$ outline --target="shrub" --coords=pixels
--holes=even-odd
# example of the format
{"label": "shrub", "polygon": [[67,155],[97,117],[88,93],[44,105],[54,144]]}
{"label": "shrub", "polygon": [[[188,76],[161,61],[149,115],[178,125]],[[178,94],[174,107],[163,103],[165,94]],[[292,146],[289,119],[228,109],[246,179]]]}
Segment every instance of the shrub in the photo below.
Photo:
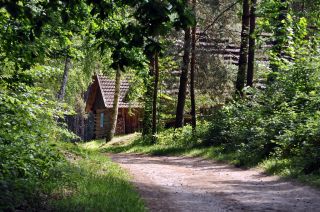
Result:
{"label": "shrub", "polygon": [[39,193],[44,186],[41,182],[51,177],[52,172],[59,161],[62,161],[62,157],[58,153],[50,144],[53,140],[58,139],[61,131],[56,123],[57,116],[64,113],[59,111],[57,104],[46,96],[46,91],[38,87],[30,86],[26,83],[20,80],[19,81],[9,82],[13,78],[0,79],[0,156],[1,160],[0,167],[0,210],[13,210],[17,208],[24,210],[30,209],[31,205],[39,204],[41,200]]}
{"label": "shrub", "polygon": [[249,164],[256,164],[265,159],[270,157],[293,160],[295,165],[300,167],[300,171],[307,174],[320,171],[320,144],[319,140],[320,134],[320,86],[319,82],[320,74],[320,63],[318,54],[314,55],[310,49],[310,55],[297,55],[296,59],[281,66],[281,71],[275,73],[276,79],[268,84],[266,88],[262,90],[249,88],[245,91],[246,97],[229,103],[223,108],[213,114],[208,134],[204,140],[205,145],[211,145],[222,146],[225,151],[237,151],[241,157],[240,163]]}
{"label": "shrub", "polygon": [[[202,136],[203,138],[205,134],[206,134],[208,126],[208,122],[203,121],[199,123],[198,122],[197,130],[193,133],[192,126],[188,125],[182,128],[172,128],[166,129],[160,132],[156,135],[156,145],[180,147],[183,148],[190,148],[201,143]],[[137,143],[146,144],[150,144],[152,138],[145,136],[145,137],[135,142]]]}

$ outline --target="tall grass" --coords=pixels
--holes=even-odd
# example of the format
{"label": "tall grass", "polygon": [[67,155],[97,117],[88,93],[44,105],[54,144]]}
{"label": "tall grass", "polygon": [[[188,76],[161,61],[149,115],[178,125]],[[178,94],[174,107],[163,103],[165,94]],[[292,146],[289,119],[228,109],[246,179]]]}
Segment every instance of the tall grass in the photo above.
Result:
{"label": "tall grass", "polygon": [[59,144],[59,147],[64,153],[68,159],[68,163],[58,167],[60,173],[64,173],[62,178],[61,176],[59,181],[54,183],[55,189],[52,189],[48,206],[52,211],[145,211],[144,205],[134,188],[129,182],[129,176],[116,164],[112,162],[109,158],[102,154],[95,148],[89,148],[83,144],[77,145],[67,144]]}

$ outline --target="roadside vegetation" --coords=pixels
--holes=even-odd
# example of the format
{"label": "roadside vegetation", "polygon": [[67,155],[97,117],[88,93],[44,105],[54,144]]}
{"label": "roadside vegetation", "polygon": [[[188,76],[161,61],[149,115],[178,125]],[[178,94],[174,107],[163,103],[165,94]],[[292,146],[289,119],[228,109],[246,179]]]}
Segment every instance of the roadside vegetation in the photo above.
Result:
{"label": "roadside vegetation", "polygon": [[138,211],[145,211],[144,204],[135,190],[133,186],[129,181],[129,175],[121,169],[118,165],[114,163],[104,154],[99,153],[96,148],[87,148],[86,145],[80,144],[65,144],[59,145],[59,149],[64,152],[68,162],[61,171],[63,172],[63,176],[57,184],[58,186],[51,192],[49,204],[55,211]]}
{"label": "roadside vegetation", "polygon": [[[180,129],[168,129],[158,134],[157,140],[157,144],[152,144],[150,139],[144,139],[140,134],[133,137],[125,142],[106,144],[102,141],[95,141],[95,145],[99,147],[101,152],[124,153],[134,153],[161,156],[169,155],[180,156],[200,157],[229,163],[237,167],[248,168],[257,167],[268,174],[281,176],[282,178],[294,179],[312,186],[320,187],[320,174],[316,169],[311,172],[306,172],[306,167],[310,166],[308,158],[302,158],[297,155],[282,155],[284,150],[277,146],[276,151],[269,150],[269,154],[262,154],[261,152],[255,151],[251,148],[258,148],[249,145],[257,145],[258,139],[251,143],[239,143],[238,148],[233,148],[234,142],[240,142],[241,137],[238,133],[237,137],[238,139],[226,141],[212,140],[217,137],[216,126],[209,122],[200,122],[197,133],[192,133],[192,126],[186,126]],[[228,131],[219,132],[221,133],[232,133],[231,129]]]}
{"label": "roadside vegetation", "polygon": [[[248,167],[260,166],[270,173],[301,180],[313,185],[320,185],[320,0],[209,0],[190,1],[184,0],[49,0],[8,0],[0,2],[0,211],[30,210],[77,211],[144,211],[143,204],[128,181],[128,176],[102,154],[106,152],[135,152],[159,155],[173,154],[205,157],[228,161],[237,166]],[[105,100],[113,104],[105,142],[112,140],[118,126],[119,98],[129,103],[138,103],[144,111],[140,126],[142,134],[129,144],[116,143],[117,137],[109,144],[102,145],[100,141],[80,143],[94,138],[95,120],[100,114],[86,111],[86,100],[96,98],[88,92],[93,76],[98,74],[104,75],[115,82],[113,98]],[[121,80],[127,78],[131,84],[128,94],[120,95]],[[106,120],[107,116],[101,115],[100,120]]]}
{"label": "roadside vegetation", "polygon": [[7,190],[13,186],[2,184],[2,188],[5,195],[1,197],[1,210],[7,211],[19,209],[25,211],[36,211],[40,210],[49,211],[145,211],[144,204],[135,190],[133,186],[129,181],[130,177],[116,164],[112,162],[106,155],[99,152],[97,147],[89,147],[85,144],[75,144],[63,142],[55,142],[48,147],[59,159],[51,163],[51,167],[47,171],[46,176],[37,177],[34,173],[32,177],[22,179],[11,178],[15,186],[13,190]]}

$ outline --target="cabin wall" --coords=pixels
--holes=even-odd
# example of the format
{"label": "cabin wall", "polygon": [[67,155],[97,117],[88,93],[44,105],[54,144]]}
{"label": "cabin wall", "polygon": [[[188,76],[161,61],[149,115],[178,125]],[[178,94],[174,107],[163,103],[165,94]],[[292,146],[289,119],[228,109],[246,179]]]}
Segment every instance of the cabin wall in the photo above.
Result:
{"label": "cabin wall", "polygon": [[98,90],[96,95],[97,95],[96,99],[93,105],[93,111],[101,110],[105,109],[104,101],[100,90]]}
{"label": "cabin wall", "polygon": [[[110,116],[111,110],[109,109],[97,109],[95,112],[94,116],[95,118],[95,128],[94,130],[95,138],[102,138],[106,136],[107,126],[110,126]],[[103,122],[103,127],[101,127],[101,113],[105,114],[104,115]]]}
{"label": "cabin wall", "polygon": [[141,129],[142,121],[142,109],[138,108],[134,108],[128,109],[130,108],[125,108],[124,107],[123,112],[125,116],[125,133],[127,134],[139,131]]}
{"label": "cabin wall", "polygon": [[[117,121],[116,130],[116,135],[127,134],[139,131],[141,128],[141,113],[142,115],[141,109],[131,109],[131,111],[127,108],[119,108]],[[95,138],[104,138],[106,135],[107,128],[111,126],[111,109],[97,109],[95,112],[94,116],[95,124]],[[103,126],[102,128],[100,124],[101,114],[102,112],[104,115]]]}

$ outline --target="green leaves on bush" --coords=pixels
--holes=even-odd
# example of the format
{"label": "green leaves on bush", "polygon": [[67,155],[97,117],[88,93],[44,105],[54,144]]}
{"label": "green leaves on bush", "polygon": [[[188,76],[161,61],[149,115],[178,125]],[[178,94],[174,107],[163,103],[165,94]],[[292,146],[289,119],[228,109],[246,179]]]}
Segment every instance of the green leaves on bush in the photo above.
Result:
{"label": "green leaves on bush", "polygon": [[[54,101],[49,100],[45,90],[39,87],[29,86],[25,83],[18,80],[11,81],[0,79],[0,189],[1,193],[0,198],[0,210],[12,209],[19,208],[27,210],[31,203],[37,199],[40,201],[38,192],[42,189],[41,181],[51,177],[51,173],[57,163],[62,160],[57,151],[50,146],[51,142],[56,139],[60,139],[62,129],[58,127],[56,121],[59,116],[64,113]],[[14,82],[14,90],[10,88]]]}
{"label": "green leaves on bush", "polygon": [[[209,145],[220,145],[224,147],[225,151],[235,151],[240,153],[241,157],[240,163],[252,165],[258,163],[267,158],[292,159],[296,165],[300,167],[300,172],[307,174],[320,171],[320,103],[320,88],[319,84],[320,72],[320,55],[311,49],[311,44],[306,41],[300,42],[297,36],[294,46],[296,50],[296,54],[291,60],[281,64],[281,68],[276,74],[277,76],[274,81],[267,83],[265,89],[248,89],[246,98],[235,101],[228,104],[221,110],[215,112],[213,116],[209,133],[204,142]],[[301,20],[301,28],[306,24]]]}

